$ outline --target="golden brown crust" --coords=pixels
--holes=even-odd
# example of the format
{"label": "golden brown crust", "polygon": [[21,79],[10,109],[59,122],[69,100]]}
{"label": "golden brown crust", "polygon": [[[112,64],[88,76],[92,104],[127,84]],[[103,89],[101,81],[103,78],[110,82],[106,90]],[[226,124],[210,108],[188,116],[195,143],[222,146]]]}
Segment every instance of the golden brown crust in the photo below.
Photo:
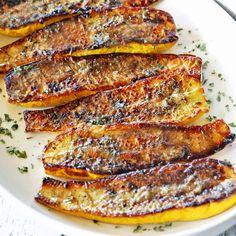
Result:
{"label": "golden brown crust", "polygon": [[144,77],[167,73],[180,74],[186,74],[200,78],[201,74],[201,58],[191,55],[157,54],[150,55],[136,54],[111,54],[109,55],[93,56],[82,58],[69,57],[58,59],[42,61],[15,68],[13,71],[9,72],[5,78],[6,87],[9,98],[9,102],[21,105],[34,107],[60,105],[84,96],[88,96],[99,91],[112,89],[129,84]]}
{"label": "golden brown crust", "polygon": [[[42,187],[35,199],[40,203],[64,212],[81,216],[88,218],[99,218],[102,222],[104,216],[104,221],[115,223],[123,223],[118,221],[119,217],[129,218],[141,216],[145,217],[150,215],[149,222],[144,223],[154,223],[155,214],[162,214],[166,212],[170,214],[169,220],[179,219],[171,214],[171,210],[178,209],[180,214],[187,212],[189,207],[195,207],[196,211],[198,207],[211,203],[217,202],[228,198],[236,193],[236,186],[234,169],[226,163],[211,159],[201,159],[188,163],[177,163],[155,168],[143,170],[97,180],[84,182],[74,181],[64,182],[46,177],[43,182]],[[192,216],[193,219],[208,217],[214,210],[209,207],[197,217]],[[221,212],[227,207],[223,204],[220,210]],[[188,221],[192,217],[188,216]],[[178,220],[186,220],[186,218],[180,219]],[[229,204],[235,204],[235,197],[234,202]],[[194,215],[194,208],[192,213]]]}
{"label": "golden brown crust", "polygon": [[45,147],[43,155],[43,162],[45,170],[49,174],[63,177],[78,178],[99,178],[105,175],[125,173],[136,170],[143,169],[165,164],[169,162],[202,158],[219,151],[234,140],[235,135],[231,133],[227,124],[223,120],[219,120],[202,126],[183,127],[170,125],[163,125],[142,123],[130,124],[119,124],[107,126],[87,126],[80,128],[75,128],[58,136]]}
{"label": "golden brown crust", "polygon": [[167,13],[163,11],[150,8],[143,8],[137,7],[133,8],[125,7],[97,10],[89,10],[80,15],[55,23],[35,32],[30,35],[0,49],[0,73],[4,73],[11,69],[16,65],[17,66],[45,59],[50,56],[59,56],[71,54],[76,56],[96,54],[105,54],[115,52],[124,52],[141,53],[156,52],[167,49],[175,44],[177,40],[175,24],[171,16]]}
{"label": "golden brown crust", "polygon": [[71,0],[46,0],[42,1],[40,0],[12,1],[1,1],[0,2],[0,29],[3,31],[9,30],[9,31],[18,29],[19,34],[21,34],[20,29],[30,25],[32,30],[26,33],[32,33],[34,25],[39,24],[43,25],[44,23],[49,21],[52,23],[57,21],[58,17],[66,17],[69,15],[79,14],[81,10],[88,7],[95,8],[105,7],[108,8],[122,6],[131,6],[135,7],[140,6],[147,6],[159,0],[108,0],[97,0],[81,1]]}
{"label": "golden brown crust", "polygon": [[77,100],[68,104],[50,109],[29,111],[24,112],[24,117],[26,124],[26,131],[36,132],[39,131],[62,131],[71,127],[75,127],[79,124],[86,123],[97,125],[131,122],[148,122],[169,123],[181,125],[189,123],[208,111],[208,106],[203,95],[203,90],[200,80],[192,76],[186,75],[164,75],[151,77],[137,81],[135,83],[113,90],[101,92],[91,96]]}

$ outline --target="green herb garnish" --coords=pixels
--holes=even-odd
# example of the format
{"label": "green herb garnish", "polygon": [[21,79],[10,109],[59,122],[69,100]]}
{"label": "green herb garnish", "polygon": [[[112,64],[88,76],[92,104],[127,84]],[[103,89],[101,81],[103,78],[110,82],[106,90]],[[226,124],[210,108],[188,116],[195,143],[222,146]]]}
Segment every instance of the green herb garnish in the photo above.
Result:
{"label": "green herb garnish", "polygon": [[142,226],[141,225],[137,225],[137,226],[133,231],[133,233],[140,233],[142,230]]}
{"label": "green herb garnish", "polygon": [[6,146],[6,150],[10,155],[14,155],[18,157],[19,158],[25,159],[27,158],[27,154],[26,151],[21,151],[16,148],[17,147],[8,146],[7,148]]}
{"label": "green herb garnish", "polygon": [[18,167],[18,170],[21,174],[29,172],[28,171],[28,167],[24,166],[22,167]]}
{"label": "green herb garnish", "polygon": [[210,61],[205,61],[202,66],[202,67],[204,70],[207,69],[209,62]]}
{"label": "green herb garnish", "polygon": [[100,222],[97,220],[93,220],[94,225],[95,224],[98,224]]}
{"label": "green herb garnish", "polygon": [[172,225],[171,221],[170,223],[162,224],[164,225],[155,226],[153,229],[153,230],[158,232],[159,231],[165,231],[165,229],[172,226]]}
{"label": "green herb garnish", "polygon": [[14,120],[10,118],[9,114],[4,114],[4,118],[6,122],[10,122]]}
{"label": "green herb garnish", "polygon": [[0,139],[0,143],[5,144],[5,141],[2,139]]}
{"label": "green herb garnish", "polygon": [[218,117],[209,115],[205,118],[210,122],[213,121],[217,119],[217,118]]}
{"label": "green herb garnish", "polygon": [[230,111],[230,107],[227,103],[227,105],[225,105],[226,110],[229,112]]}
{"label": "green herb garnish", "polygon": [[178,33],[184,30],[182,29],[184,28],[178,28],[177,31]]}
{"label": "green herb garnish", "polygon": [[199,51],[206,51],[206,45],[207,44],[204,43],[196,45],[197,48],[201,50]]}
{"label": "green herb garnish", "polygon": [[234,122],[232,122],[228,124],[229,126],[235,128],[236,127],[236,123]]}
{"label": "green herb garnish", "polygon": [[13,124],[11,127],[12,130],[14,131],[18,129],[19,125],[17,124]]}
{"label": "green herb garnish", "polygon": [[6,128],[0,127],[0,135],[3,134],[1,135],[10,136],[8,137],[13,138],[12,134],[10,130]]}

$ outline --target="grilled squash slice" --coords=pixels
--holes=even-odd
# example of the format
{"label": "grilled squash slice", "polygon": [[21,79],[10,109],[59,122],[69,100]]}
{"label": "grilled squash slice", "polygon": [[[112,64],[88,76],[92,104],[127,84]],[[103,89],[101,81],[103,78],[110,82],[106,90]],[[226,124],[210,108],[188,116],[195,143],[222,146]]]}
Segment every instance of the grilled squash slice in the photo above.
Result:
{"label": "grilled squash slice", "polygon": [[122,52],[133,53],[155,53],[163,51],[173,46],[177,42],[176,27],[171,16],[167,13],[158,9],[136,7],[132,8],[126,7],[118,7],[118,8],[98,10],[90,10],[80,15],[52,24],[40,30],[35,32],[30,35],[0,49],[0,73],[4,73],[16,66],[27,64],[34,61],[38,61],[56,55],[59,57],[63,55],[82,56],[94,54],[105,54]]}
{"label": "grilled squash slice", "polygon": [[47,174],[63,177],[82,179],[94,179],[103,177],[110,175],[118,174],[165,164],[171,162],[182,160],[188,160],[205,157],[218,151],[226,145],[234,140],[235,135],[230,133],[228,125],[222,120],[202,126],[183,127],[181,126],[150,124],[145,123],[125,124],[119,124],[108,126],[95,126],[91,127],[75,128],[60,135],[46,146],[43,155],[43,161],[45,170]]}
{"label": "grilled squash slice", "polygon": [[115,88],[129,84],[141,78],[157,74],[171,73],[180,74],[180,73],[194,76],[199,79],[201,75],[201,59],[191,55],[182,55],[158,54],[147,55],[141,54],[110,54],[112,55],[93,56],[82,58],[74,58],[70,57],[57,60],[48,60],[32,63],[24,66],[18,67],[7,75],[5,79],[7,92],[9,97],[9,102],[24,106],[37,107],[60,105],[69,102],[78,98],[88,96],[97,92]]}
{"label": "grilled squash slice", "polygon": [[27,0],[25,1],[16,1],[20,3],[13,5],[15,4],[0,3],[0,33],[5,34],[11,36],[24,36],[53,23],[80,13],[84,8],[89,7],[104,7],[108,8],[120,6],[147,6],[159,0],[114,0],[116,1],[110,0],[87,0],[89,1],[81,0],[43,0],[45,1],[37,0]]}
{"label": "grilled squash slice", "polygon": [[84,123],[89,123],[94,125],[98,125],[129,122],[139,122],[139,121],[168,123],[180,125],[189,123],[208,111],[208,106],[206,102],[200,80],[192,76],[186,75],[164,75],[151,77],[137,81],[135,83],[116,89],[102,92],[83,98],[62,106],[44,110],[28,111],[24,112],[24,117],[26,124],[26,131],[60,131],[65,130],[71,127],[75,127],[79,124]]}
{"label": "grilled squash slice", "polygon": [[170,164],[160,168],[156,167],[153,168],[110,177],[93,181],[77,181],[64,182],[46,177],[43,181],[42,187],[35,199],[37,202],[60,211],[86,218],[114,224],[131,224],[160,223],[172,221],[186,221],[207,218],[213,216],[222,212],[236,204],[236,176],[234,170],[230,165],[220,161],[211,159],[201,159],[188,163],[180,163]]}

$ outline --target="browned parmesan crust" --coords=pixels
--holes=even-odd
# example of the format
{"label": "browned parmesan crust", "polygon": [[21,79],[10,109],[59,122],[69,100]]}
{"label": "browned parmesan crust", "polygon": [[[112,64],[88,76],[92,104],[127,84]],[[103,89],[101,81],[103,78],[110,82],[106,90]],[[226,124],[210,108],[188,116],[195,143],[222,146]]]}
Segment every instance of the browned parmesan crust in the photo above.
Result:
{"label": "browned parmesan crust", "polygon": [[18,0],[14,1],[8,1],[0,0],[0,33],[15,36],[23,36],[52,23],[59,21],[72,15],[79,14],[86,8],[108,8],[122,6],[131,6],[135,7],[140,6],[147,6],[159,0],[87,0],[89,1],[81,0],[83,1],[75,0],[43,0],[45,1],[37,0],[28,0],[22,1]]}
{"label": "browned parmesan crust", "polygon": [[194,76],[199,79],[201,75],[201,58],[191,55],[155,54],[111,54],[109,55],[93,56],[82,58],[70,57],[58,59],[41,61],[18,67],[6,75],[5,79],[6,87],[10,103],[14,103],[25,106],[40,107],[59,105],[66,103],[81,97],[85,97],[100,91],[112,89],[129,84],[137,80],[150,76],[167,73],[176,74],[184,74]]}
{"label": "browned parmesan crust", "polygon": [[107,126],[98,126],[75,128],[58,136],[45,147],[43,155],[43,162],[46,173],[52,175],[64,177],[83,179],[94,179],[110,175],[124,173],[136,170],[143,169],[165,164],[171,162],[182,160],[186,161],[188,160],[205,157],[218,151],[234,140],[235,135],[231,133],[227,123],[226,125],[222,119],[202,126],[183,127],[170,125],[162,125],[141,123],[129,124],[118,124]]}
{"label": "browned parmesan crust", "polygon": [[65,105],[49,109],[29,111],[24,112],[24,117],[26,124],[26,131],[36,132],[39,131],[62,131],[71,127],[75,127],[79,124],[86,123],[97,125],[131,122],[136,122],[143,121],[148,122],[169,123],[181,125],[189,123],[208,111],[208,106],[203,95],[204,92],[200,80],[193,76],[187,75],[171,75],[165,74],[158,76],[150,77],[145,79],[139,80],[132,84],[115,89],[98,93],[75,101]]}
{"label": "browned parmesan crust", "polygon": [[219,213],[233,206],[236,202],[236,186],[234,169],[226,163],[211,159],[200,159],[189,163],[177,163],[155,168],[138,171],[93,181],[78,182],[74,181],[65,182],[48,178],[44,179],[41,189],[36,197],[36,201],[48,207],[67,213],[87,218],[115,224],[126,224],[157,223],[169,221],[182,221],[206,218]]}
{"label": "browned parmesan crust", "polygon": [[35,61],[42,60],[54,55],[61,56],[71,54],[77,56],[82,56],[94,54],[106,54],[115,52],[142,53],[156,53],[167,49],[173,46],[177,42],[176,29],[173,19],[168,13],[157,9],[134,7],[136,8],[122,7],[117,8],[98,10],[89,10],[80,15],[52,24],[40,30],[35,32],[30,35],[0,49],[0,73],[4,73],[15,66],[26,64]]}

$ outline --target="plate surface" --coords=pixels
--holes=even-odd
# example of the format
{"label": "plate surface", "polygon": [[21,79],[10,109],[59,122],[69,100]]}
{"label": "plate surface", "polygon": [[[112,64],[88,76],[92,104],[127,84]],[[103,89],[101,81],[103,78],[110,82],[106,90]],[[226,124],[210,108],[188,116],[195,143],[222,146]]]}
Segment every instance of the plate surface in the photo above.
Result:
{"label": "plate surface", "polygon": [[[230,16],[211,0],[200,0],[196,1],[184,0],[165,0],[157,4],[158,8],[168,11],[173,16],[178,28],[179,40],[178,44],[168,52],[173,53],[190,53],[198,55],[203,59],[204,65],[204,86],[207,99],[209,99],[211,108],[209,113],[205,117],[214,116],[225,119],[226,122],[236,124],[236,75],[235,71],[236,39],[236,24]],[[13,138],[0,135],[0,140],[2,139],[7,143],[3,144],[0,142],[0,187],[5,190],[6,197],[7,196],[20,204],[23,203],[29,208],[26,211],[33,216],[54,227],[61,228],[65,232],[78,235],[80,233],[91,235],[133,235],[134,226],[121,226],[118,228],[113,225],[102,224],[102,223],[95,224],[91,221],[62,214],[47,209],[35,203],[33,198],[41,185],[41,181],[44,175],[42,166],[39,158],[44,145],[55,135],[51,134],[26,134],[24,131],[24,123],[22,120],[22,113],[25,109],[7,103],[7,98],[5,91],[3,80],[0,80],[0,87],[2,91],[0,94],[0,117],[4,120],[4,114],[9,114],[11,118],[17,121],[19,127],[16,131],[12,131]],[[164,232],[157,232],[153,230],[154,225],[147,225],[143,227],[150,230],[142,232],[142,235],[181,235],[204,235],[202,234],[215,235],[221,232],[235,223],[236,207],[235,207],[217,216],[205,220],[190,222],[174,222],[172,227],[166,228]],[[214,157],[222,160],[226,159],[236,164],[236,142],[215,155]],[[28,159],[20,159],[7,153],[6,148],[8,145],[27,152]],[[0,35],[0,46],[3,46],[15,40],[15,39]],[[28,172],[23,174],[17,169],[24,166],[28,166]],[[13,122],[3,122],[2,126],[7,127],[11,129]],[[204,117],[195,124],[201,124],[207,121]],[[236,132],[235,127],[231,130]]]}

